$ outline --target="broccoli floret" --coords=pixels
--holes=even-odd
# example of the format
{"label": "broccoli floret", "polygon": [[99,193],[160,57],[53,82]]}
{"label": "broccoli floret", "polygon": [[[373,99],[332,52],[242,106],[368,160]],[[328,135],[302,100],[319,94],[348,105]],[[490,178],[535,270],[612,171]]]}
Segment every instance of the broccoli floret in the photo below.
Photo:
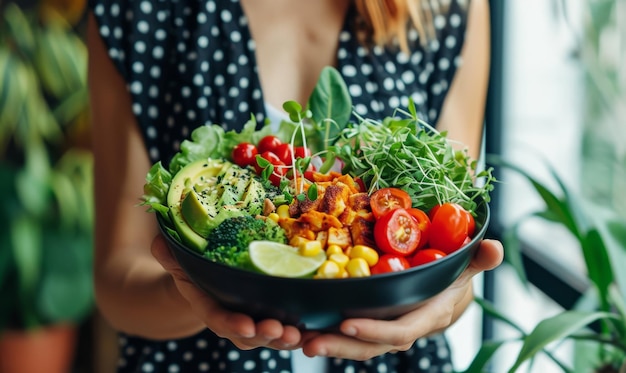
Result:
{"label": "broccoli floret", "polygon": [[284,229],[271,219],[259,219],[246,215],[226,219],[211,231],[207,239],[208,243],[205,255],[210,260],[232,266],[243,268],[251,268],[248,252],[248,246],[253,241],[265,240],[283,243],[287,243],[287,239]]}

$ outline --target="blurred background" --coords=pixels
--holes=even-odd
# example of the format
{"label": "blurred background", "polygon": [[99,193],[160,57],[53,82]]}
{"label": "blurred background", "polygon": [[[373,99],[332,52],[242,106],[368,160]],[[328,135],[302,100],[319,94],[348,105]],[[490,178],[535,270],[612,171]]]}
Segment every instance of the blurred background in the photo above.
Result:
{"label": "blurred background", "polygon": [[[626,340],[626,189],[626,0],[492,0],[492,72],[486,120],[485,155],[500,181],[492,199],[493,219],[488,236],[505,241],[507,263],[476,280],[479,299],[449,332],[457,370],[501,372],[519,368],[535,372],[625,372]],[[116,361],[116,337],[94,308],[91,280],[93,203],[86,70],[87,57],[84,42],[86,4],[84,0],[0,1],[0,193],[4,197],[0,207],[0,373],[41,372],[113,372]],[[45,369],[31,365],[43,361]]]}

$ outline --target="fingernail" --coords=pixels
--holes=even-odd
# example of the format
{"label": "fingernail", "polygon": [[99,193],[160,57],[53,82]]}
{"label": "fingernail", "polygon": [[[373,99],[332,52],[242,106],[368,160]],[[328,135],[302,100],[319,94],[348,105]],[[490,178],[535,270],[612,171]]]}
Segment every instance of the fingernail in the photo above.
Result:
{"label": "fingernail", "polygon": [[328,354],[326,349],[320,349],[317,354],[317,356],[327,356],[327,354]]}
{"label": "fingernail", "polygon": [[347,327],[343,329],[343,333],[348,336],[354,336],[358,333],[357,332],[356,328],[352,327]]}

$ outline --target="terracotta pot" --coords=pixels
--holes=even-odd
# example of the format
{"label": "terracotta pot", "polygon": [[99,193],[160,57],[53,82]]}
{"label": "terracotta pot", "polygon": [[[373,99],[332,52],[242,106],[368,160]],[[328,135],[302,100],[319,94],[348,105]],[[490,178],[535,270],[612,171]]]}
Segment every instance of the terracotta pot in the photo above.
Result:
{"label": "terracotta pot", "polygon": [[6,331],[0,334],[0,373],[30,373],[35,372],[58,373],[69,373],[72,368],[78,331],[75,325],[60,325],[58,326],[47,326],[31,331]]}

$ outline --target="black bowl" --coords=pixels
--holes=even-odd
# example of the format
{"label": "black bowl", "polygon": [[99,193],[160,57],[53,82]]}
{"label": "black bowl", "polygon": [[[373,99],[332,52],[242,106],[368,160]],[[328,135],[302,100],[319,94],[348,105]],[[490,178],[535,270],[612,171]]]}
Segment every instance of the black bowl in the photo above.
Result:
{"label": "black bowl", "polygon": [[257,320],[271,318],[309,330],[333,329],[345,318],[364,317],[378,319],[392,319],[415,309],[428,299],[439,293],[453,283],[467,267],[486,232],[490,216],[488,203],[482,202],[477,208],[476,234],[468,244],[456,251],[433,262],[403,271],[383,274],[362,278],[332,279],[305,279],[276,277],[239,269],[211,261],[191,249],[187,248],[169,235],[162,225],[163,219],[157,214],[160,228],[177,260],[192,281],[228,309],[248,314]]}

